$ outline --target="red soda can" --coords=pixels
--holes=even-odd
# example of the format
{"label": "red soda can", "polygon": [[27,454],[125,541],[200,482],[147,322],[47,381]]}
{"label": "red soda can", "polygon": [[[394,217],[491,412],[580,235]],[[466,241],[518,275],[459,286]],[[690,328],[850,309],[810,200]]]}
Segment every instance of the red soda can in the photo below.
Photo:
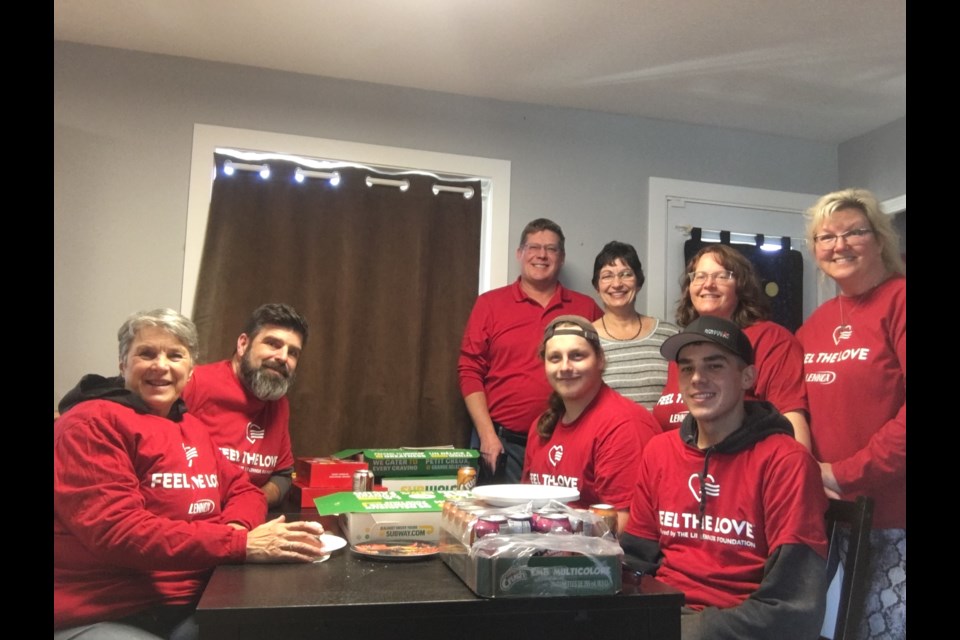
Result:
{"label": "red soda can", "polygon": [[552,533],[558,533],[563,532],[572,533],[573,529],[568,515],[563,513],[550,513],[542,516],[540,523],[545,532]]}
{"label": "red soda can", "polygon": [[502,515],[487,515],[485,516],[480,516],[474,526],[474,538],[479,539],[486,536],[499,534],[502,528],[505,528],[508,519]]}
{"label": "red soda can", "polygon": [[536,532],[541,530],[539,528],[541,519],[546,515],[550,513],[555,513],[557,509],[550,507],[543,507],[533,512],[531,521],[532,529]]}

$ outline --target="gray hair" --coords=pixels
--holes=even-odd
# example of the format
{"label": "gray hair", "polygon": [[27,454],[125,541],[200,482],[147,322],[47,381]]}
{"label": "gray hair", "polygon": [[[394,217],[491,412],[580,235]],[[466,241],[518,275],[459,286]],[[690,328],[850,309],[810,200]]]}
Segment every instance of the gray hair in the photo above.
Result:
{"label": "gray hair", "polygon": [[814,250],[814,237],[823,224],[836,212],[847,209],[854,209],[864,214],[881,247],[881,259],[888,272],[905,274],[905,267],[899,251],[899,237],[892,223],[892,217],[882,212],[878,201],[870,191],[863,189],[849,188],[823,195],[806,213],[807,219],[806,239],[811,250]]}
{"label": "gray hair", "polygon": [[168,308],[160,308],[149,311],[139,311],[129,316],[118,331],[119,355],[121,363],[125,360],[131,346],[139,331],[145,327],[158,327],[168,332],[178,339],[188,349],[192,362],[197,362],[199,357],[199,341],[196,327],[192,321],[175,310]]}

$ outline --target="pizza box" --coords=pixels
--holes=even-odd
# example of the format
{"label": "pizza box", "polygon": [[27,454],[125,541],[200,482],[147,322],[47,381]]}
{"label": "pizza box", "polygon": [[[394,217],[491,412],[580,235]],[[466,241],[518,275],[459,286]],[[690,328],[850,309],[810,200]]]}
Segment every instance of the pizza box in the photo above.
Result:
{"label": "pizza box", "polygon": [[352,490],[353,473],[358,470],[367,470],[370,466],[365,462],[350,460],[345,460],[332,456],[324,457],[296,457],[295,462],[296,481],[302,486],[338,488],[340,490]]}
{"label": "pizza box", "polygon": [[453,491],[457,490],[457,476],[410,477],[384,477],[380,479],[380,485],[389,490],[402,492],[449,491]]}
{"label": "pizza box", "polygon": [[335,458],[359,460],[367,463],[377,478],[386,477],[405,477],[446,476],[455,475],[460,467],[469,466],[476,468],[480,453],[473,449],[435,448],[429,449],[404,449],[349,449],[334,454]]}
{"label": "pizza box", "polygon": [[316,498],[314,503],[320,515],[341,514],[341,527],[348,542],[353,546],[362,543],[376,542],[413,541],[438,542],[442,508],[445,500],[467,496],[470,492],[419,492],[409,493],[393,491],[378,492],[342,492]]}
{"label": "pizza box", "polygon": [[294,481],[292,485],[288,496],[289,504],[295,505],[302,509],[312,507],[316,498],[334,493],[341,492],[342,488],[332,487],[312,487],[302,484],[298,481]]}

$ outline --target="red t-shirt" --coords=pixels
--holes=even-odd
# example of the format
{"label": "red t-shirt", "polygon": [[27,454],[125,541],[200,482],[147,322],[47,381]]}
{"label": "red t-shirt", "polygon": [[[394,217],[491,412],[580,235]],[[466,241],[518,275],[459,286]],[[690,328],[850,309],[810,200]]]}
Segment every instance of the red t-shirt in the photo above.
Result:
{"label": "red t-shirt", "polygon": [[262,487],[276,471],[293,468],[294,462],[290,444],[289,423],[289,400],[285,397],[272,401],[260,400],[244,387],[235,374],[230,359],[195,367],[191,379],[186,386],[182,395],[190,413],[204,424],[226,458],[245,471],[253,484]]}
{"label": "red t-shirt", "polygon": [[906,528],[906,278],[894,277],[862,296],[835,298],[821,305],[797,332],[805,352],[806,385],[810,406],[810,422],[814,455],[821,461],[830,462],[845,499],[852,499],[859,495],[870,495],[875,501],[873,528]]}
{"label": "red t-shirt", "polygon": [[593,504],[606,503],[623,510],[629,507],[635,485],[636,474],[642,449],[661,430],[649,412],[641,405],[625,398],[604,384],[593,401],[577,419],[566,425],[562,418],[548,440],[541,438],[536,431],[536,421],[531,425],[526,450],[521,483],[572,487],[580,491],[580,499],[572,505],[585,508]]}
{"label": "red t-shirt", "polygon": [[826,555],[824,515],[827,505],[817,464],[805,447],[785,434],[770,435],[746,449],[732,453],[711,452],[706,475],[709,484],[702,534],[699,525],[699,474],[704,470],[705,452],[684,443],[676,430],[655,437],[645,448],[626,531],[634,536],[657,541],[664,558],[656,578],[686,593],[686,604],[696,609],[711,606],[722,608],[737,606],[759,587],[767,558],[782,544],[805,544],[822,556]]}
{"label": "red t-shirt", "polygon": [[558,283],[556,293],[545,307],[523,293],[519,278],[513,284],[484,293],[477,298],[465,329],[458,365],[460,389],[464,397],[476,392],[484,392],[492,420],[515,432],[525,435],[531,422],[545,410],[547,398],[551,392],[538,351],[546,325],[557,316],[572,314],[582,316],[592,321],[602,316],[602,312],[591,297],[566,289]]}

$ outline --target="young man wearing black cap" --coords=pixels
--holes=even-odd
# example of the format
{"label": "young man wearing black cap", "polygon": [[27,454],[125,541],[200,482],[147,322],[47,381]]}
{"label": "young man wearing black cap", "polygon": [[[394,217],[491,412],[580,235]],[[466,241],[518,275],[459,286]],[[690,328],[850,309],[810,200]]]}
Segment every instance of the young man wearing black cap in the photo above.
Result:
{"label": "young man wearing black cap", "polygon": [[681,625],[683,640],[738,638],[811,638],[819,635],[824,611],[826,543],[824,525],[826,501],[817,464],[806,449],[794,440],[791,424],[767,402],[744,402],[744,391],[751,387],[755,374],[752,344],[736,325],[721,318],[702,316],[662,344],[661,355],[678,364],[680,389],[690,412],[679,429],[654,437],[644,450],[636,490],[621,542],[631,564],[687,594]]}

